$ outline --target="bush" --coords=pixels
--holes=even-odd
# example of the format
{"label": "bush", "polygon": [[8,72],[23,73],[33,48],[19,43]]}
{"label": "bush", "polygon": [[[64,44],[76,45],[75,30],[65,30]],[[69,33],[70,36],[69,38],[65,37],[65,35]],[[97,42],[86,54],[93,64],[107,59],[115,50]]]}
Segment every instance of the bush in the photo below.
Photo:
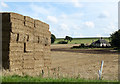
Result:
{"label": "bush", "polygon": [[68,42],[63,41],[59,41],[58,44],[67,44]]}
{"label": "bush", "polygon": [[53,44],[55,42],[56,38],[54,34],[51,34],[51,44]]}
{"label": "bush", "polygon": [[90,45],[89,48],[94,48],[94,46],[92,45]]}
{"label": "bush", "polygon": [[120,49],[120,28],[118,31],[114,32],[111,36],[111,43],[112,47],[117,47],[115,48]]}
{"label": "bush", "polygon": [[80,48],[80,46],[74,46],[71,48]]}
{"label": "bush", "polygon": [[83,48],[86,46],[83,44],[83,43],[79,46]]}
{"label": "bush", "polygon": [[67,42],[70,41],[70,42],[74,39],[72,37],[66,36],[64,40],[67,40]]}

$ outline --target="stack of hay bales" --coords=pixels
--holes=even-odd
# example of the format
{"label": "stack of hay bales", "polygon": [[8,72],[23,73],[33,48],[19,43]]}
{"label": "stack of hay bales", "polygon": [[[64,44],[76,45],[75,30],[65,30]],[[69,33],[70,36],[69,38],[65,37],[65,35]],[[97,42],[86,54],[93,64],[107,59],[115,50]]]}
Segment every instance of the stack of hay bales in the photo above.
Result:
{"label": "stack of hay bales", "polygon": [[41,72],[47,73],[48,71],[48,67],[49,69],[51,64],[50,49],[50,38],[51,34],[49,30],[49,25],[45,23],[38,20],[36,20],[30,17],[21,15],[16,13],[2,13],[2,44],[3,42],[2,51],[3,55],[2,56],[3,67],[4,69],[8,69],[12,72],[15,72],[15,74],[29,75],[33,76],[34,75],[39,75],[43,73]]}

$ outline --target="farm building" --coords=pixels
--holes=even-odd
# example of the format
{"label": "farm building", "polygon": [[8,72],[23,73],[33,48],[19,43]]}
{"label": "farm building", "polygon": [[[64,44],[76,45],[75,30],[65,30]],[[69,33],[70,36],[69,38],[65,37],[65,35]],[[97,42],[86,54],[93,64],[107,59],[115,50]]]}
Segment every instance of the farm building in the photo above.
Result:
{"label": "farm building", "polygon": [[111,46],[109,42],[108,42],[102,38],[90,44],[93,46],[96,47],[110,47]]}
{"label": "farm building", "polygon": [[47,74],[49,67],[50,69],[51,61],[50,52],[50,48],[51,38],[50,40],[51,34],[49,30],[49,25],[39,20],[34,19],[30,17],[21,15],[16,13],[6,12],[2,12],[4,13],[0,13],[0,14],[2,17],[2,68],[4,71],[7,70],[11,73],[18,75],[31,75],[31,76],[35,75],[40,75],[44,73],[45,74]]}

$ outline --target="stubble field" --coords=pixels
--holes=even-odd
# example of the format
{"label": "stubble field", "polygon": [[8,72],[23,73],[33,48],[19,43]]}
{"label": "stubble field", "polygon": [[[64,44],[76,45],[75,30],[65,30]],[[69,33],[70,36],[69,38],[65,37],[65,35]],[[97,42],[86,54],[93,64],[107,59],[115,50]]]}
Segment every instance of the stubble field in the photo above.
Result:
{"label": "stubble field", "polygon": [[98,79],[98,70],[99,70],[101,65],[101,61],[104,60],[104,64],[102,77],[104,77],[101,79],[108,80],[118,80],[118,52],[114,51],[115,50],[105,49],[69,49],[73,46],[80,45],[78,44],[53,44],[52,46],[51,44],[51,49],[52,53],[51,51],[52,63],[52,71],[54,71],[55,72],[57,76],[62,77],[73,77],[77,78],[78,77],[88,79]]}

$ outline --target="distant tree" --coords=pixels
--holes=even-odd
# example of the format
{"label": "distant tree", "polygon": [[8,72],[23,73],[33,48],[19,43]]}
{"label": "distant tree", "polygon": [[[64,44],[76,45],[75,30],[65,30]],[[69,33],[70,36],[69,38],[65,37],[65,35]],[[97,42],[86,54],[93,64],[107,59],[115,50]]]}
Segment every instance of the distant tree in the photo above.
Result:
{"label": "distant tree", "polygon": [[111,43],[112,47],[116,47],[116,48],[120,49],[120,28],[119,30],[115,32],[112,34],[111,35],[110,39],[111,37]]}
{"label": "distant tree", "polygon": [[54,34],[51,34],[51,44],[53,44],[55,42],[56,38]]}
{"label": "distant tree", "polygon": [[66,36],[64,40],[67,40],[67,42],[70,41],[70,42],[74,39],[72,37]]}

